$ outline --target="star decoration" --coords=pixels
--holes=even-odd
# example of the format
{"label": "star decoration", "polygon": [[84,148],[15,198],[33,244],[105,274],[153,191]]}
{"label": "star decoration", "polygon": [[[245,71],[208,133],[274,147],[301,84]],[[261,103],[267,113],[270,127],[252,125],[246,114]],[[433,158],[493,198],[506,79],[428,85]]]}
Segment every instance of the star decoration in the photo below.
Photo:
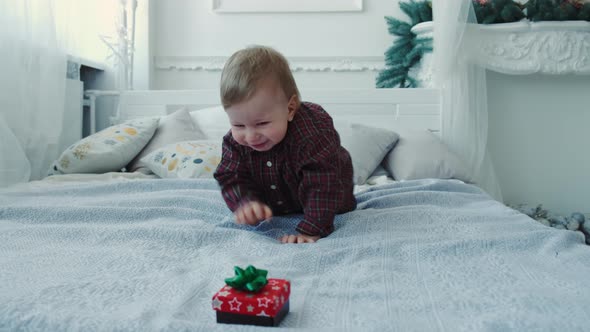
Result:
{"label": "star decoration", "polygon": [[268,304],[272,302],[272,300],[267,298],[259,298],[258,301],[258,306],[260,307],[264,307],[268,308]]}
{"label": "star decoration", "polygon": [[266,314],[264,310],[262,311],[258,314],[257,315],[257,316],[261,316],[270,317],[270,315]]}
{"label": "star decoration", "polygon": [[221,307],[223,303],[223,301],[220,301],[216,296],[213,300],[213,309],[217,309],[221,310]]}
{"label": "star decoration", "polygon": [[225,291],[221,291],[217,293],[219,294],[217,295],[225,297],[229,295],[230,293],[230,292],[223,290]]}
{"label": "star decoration", "polygon": [[285,299],[283,295],[281,295],[280,300],[281,298],[281,303],[284,303],[285,301]]}
{"label": "star decoration", "polygon": [[239,308],[242,303],[235,298],[231,301],[229,301],[230,306],[230,310],[240,311],[239,310]]}
{"label": "star decoration", "polygon": [[252,305],[248,305],[247,307],[247,311],[249,312],[253,312],[254,308]]}
{"label": "star decoration", "polygon": [[287,292],[289,289],[288,285],[286,284],[283,285],[285,291]]}
{"label": "star decoration", "polygon": [[273,286],[277,284],[278,282],[275,280],[271,280],[267,283],[272,286]]}
{"label": "star decoration", "polygon": [[276,291],[280,290],[280,287],[277,286],[273,286],[272,289]]}

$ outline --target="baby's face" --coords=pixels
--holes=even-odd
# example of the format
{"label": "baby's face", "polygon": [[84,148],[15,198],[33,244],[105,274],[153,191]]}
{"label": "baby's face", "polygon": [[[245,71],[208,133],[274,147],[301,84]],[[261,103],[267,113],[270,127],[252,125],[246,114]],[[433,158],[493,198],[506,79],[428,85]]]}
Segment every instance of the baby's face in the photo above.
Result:
{"label": "baby's face", "polygon": [[257,151],[268,151],[283,140],[287,132],[288,122],[292,120],[295,114],[296,108],[296,99],[293,97],[288,101],[279,85],[275,84],[273,80],[266,80],[260,83],[253,96],[248,100],[229,106],[226,110],[231,126],[232,136],[240,145],[247,146]]}

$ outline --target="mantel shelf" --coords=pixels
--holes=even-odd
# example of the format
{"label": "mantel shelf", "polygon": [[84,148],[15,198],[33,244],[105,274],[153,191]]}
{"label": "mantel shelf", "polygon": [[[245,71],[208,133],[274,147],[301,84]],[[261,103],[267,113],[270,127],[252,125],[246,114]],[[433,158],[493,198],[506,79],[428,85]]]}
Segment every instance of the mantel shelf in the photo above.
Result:
{"label": "mantel shelf", "polygon": [[[531,74],[536,73],[558,75],[569,74],[586,75],[590,74],[590,22],[581,21],[532,22],[524,20],[520,22],[488,25],[474,24],[467,30],[466,37],[472,45],[473,53],[467,55],[468,59],[488,69],[507,74]],[[413,31],[422,34],[432,33],[432,22],[426,22],[414,27]]]}

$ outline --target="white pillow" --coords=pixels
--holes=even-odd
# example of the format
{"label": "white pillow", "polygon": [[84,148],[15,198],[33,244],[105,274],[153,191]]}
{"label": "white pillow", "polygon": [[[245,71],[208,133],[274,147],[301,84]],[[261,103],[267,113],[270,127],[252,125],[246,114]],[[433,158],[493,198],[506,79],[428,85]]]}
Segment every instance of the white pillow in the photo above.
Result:
{"label": "white pillow", "polygon": [[465,182],[473,182],[472,177],[465,163],[454,153],[435,135],[427,130],[422,131],[414,131],[402,132],[398,142],[391,152],[387,155],[384,161],[384,166],[395,180],[407,180],[428,178],[447,179],[453,178],[461,180]]}
{"label": "white pillow", "polygon": [[203,131],[208,140],[222,141],[223,137],[231,129],[230,123],[225,111],[221,105],[192,111],[191,110],[190,115],[194,123],[198,125]]}
{"label": "white pillow", "polygon": [[155,150],[140,160],[151,170],[151,171],[162,178],[213,178],[213,174],[217,166],[221,160],[222,146],[222,141],[198,140],[192,140],[170,144]]}
{"label": "white pillow", "polygon": [[104,173],[112,171],[119,171],[127,165],[144,147],[153,136],[159,122],[159,118],[145,118],[133,120],[107,128],[90,136],[86,137],[67,148],[53,164],[49,171],[49,175],[58,174],[81,173]]}
{"label": "white pillow", "polygon": [[364,184],[369,177],[381,163],[383,159],[396,143],[399,137],[397,133],[392,131],[339,120],[335,120],[334,125],[340,136],[341,145],[348,150],[352,158],[354,183],[358,185]]}
{"label": "white pillow", "polygon": [[205,135],[198,125],[194,124],[186,108],[182,108],[164,117],[160,118],[159,125],[153,137],[138,155],[131,161],[127,167],[127,171],[132,172],[139,170],[145,173],[149,173],[147,166],[141,162],[141,159],[156,149],[169,144],[183,141],[205,139]]}

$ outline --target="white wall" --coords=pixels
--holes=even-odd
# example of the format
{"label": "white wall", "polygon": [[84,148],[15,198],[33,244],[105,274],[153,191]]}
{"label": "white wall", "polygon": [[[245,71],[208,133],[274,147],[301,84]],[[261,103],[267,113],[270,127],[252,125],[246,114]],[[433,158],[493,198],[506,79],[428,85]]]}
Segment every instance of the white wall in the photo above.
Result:
{"label": "white wall", "polygon": [[271,46],[282,52],[293,63],[301,67],[295,74],[300,87],[373,87],[377,68],[383,66],[383,53],[392,44],[393,38],[388,32],[384,16],[389,15],[404,17],[395,0],[364,0],[363,12],[335,13],[255,13],[222,14],[211,12],[211,0],[168,0],[154,2],[154,21],[151,26],[154,32],[154,60],[156,65],[151,87],[155,89],[217,88],[221,66],[224,59],[237,50],[251,44],[261,44]]}
{"label": "white wall", "polygon": [[544,207],[556,212],[567,214],[576,211],[590,214],[590,132],[588,128],[590,121],[590,76],[506,75],[488,71],[488,97],[490,130],[489,135],[490,149],[503,192],[505,202],[514,204],[523,203],[534,205],[542,203]]}

